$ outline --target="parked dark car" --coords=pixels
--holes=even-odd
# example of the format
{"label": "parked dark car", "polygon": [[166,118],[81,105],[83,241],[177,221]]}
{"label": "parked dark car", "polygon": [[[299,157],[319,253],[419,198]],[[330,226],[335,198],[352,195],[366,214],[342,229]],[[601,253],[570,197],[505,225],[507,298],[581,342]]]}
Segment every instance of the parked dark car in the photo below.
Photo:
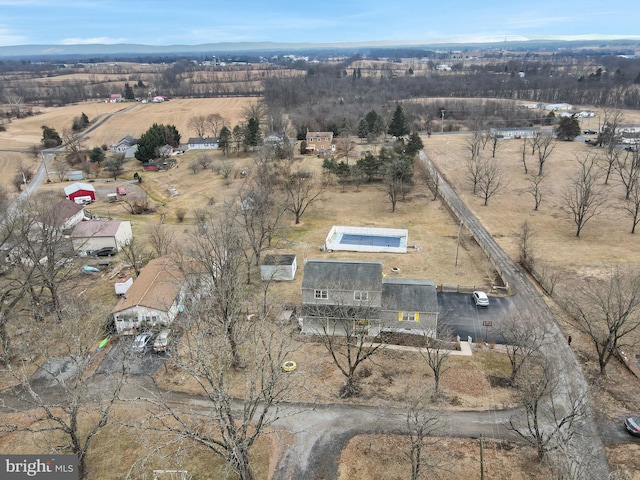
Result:
{"label": "parked dark car", "polygon": [[113,256],[117,254],[117,252],[116,248],[112,247],[103,247],[95,252],[95,255],[99,257],[109,256]]}
{"label": "parked dark car", "polygon": [[595,130],[588,129],[583,131],[583,134],[588,135],[593,135],[597,134],[597,131]]}

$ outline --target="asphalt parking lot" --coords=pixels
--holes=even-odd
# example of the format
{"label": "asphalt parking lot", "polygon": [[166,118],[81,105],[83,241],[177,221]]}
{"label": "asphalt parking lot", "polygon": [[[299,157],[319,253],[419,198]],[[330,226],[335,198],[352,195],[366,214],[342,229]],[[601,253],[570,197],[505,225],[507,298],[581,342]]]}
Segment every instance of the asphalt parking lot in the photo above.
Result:
{"label": "asphalt parking lot", "polygon": [[507,316],[512,306],[512,297],[494,297],[489,294],[490,305],[486,307],[477,307],[472,299],[471,294],[438,292],[438,300],[440,311],[439,322],[450,327],[454,336],[459,335],[463,341],[470,336],[474,342],[480,339],[491,342],[503,343],[503,339],[498,333],[502,322]]}

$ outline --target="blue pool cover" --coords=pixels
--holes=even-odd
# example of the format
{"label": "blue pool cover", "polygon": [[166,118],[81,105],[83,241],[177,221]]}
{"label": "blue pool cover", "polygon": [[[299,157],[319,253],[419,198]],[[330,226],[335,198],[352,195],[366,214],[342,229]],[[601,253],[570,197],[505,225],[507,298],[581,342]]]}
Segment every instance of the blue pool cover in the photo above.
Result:
{"label": "blue pool cover", "polygon": [[386,247],[400,247],[401,241],[400,237],[379,236],[373,235],[349,234],[342,234],[339,243],[343,245],[360,245]]}

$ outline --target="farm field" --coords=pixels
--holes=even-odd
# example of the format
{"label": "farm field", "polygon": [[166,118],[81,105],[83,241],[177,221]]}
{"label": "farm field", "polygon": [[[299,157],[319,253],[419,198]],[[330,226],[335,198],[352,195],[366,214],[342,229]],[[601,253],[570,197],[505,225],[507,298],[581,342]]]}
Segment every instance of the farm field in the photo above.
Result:
{"label": "farm field", "polygon": [[137,137],[143,133],[154,123],[174,124],[182,136],[182,141],[186,141],[189,136],[194,136],[196,132],[189,132],[187,124],[192,116],[218,113],[224,117],[225,123],[232,128],[239,122],[244,108],[257,99],[246,97],[234,97],[232,98],[175,99],[160,103],[140,103],[136,102],[106,103],[102,101],[91,101],[60,108],[37,107],[40,114],[14,121],[7,125],[7,130],[0,133],[0,145],[2,149],[21,149],[26,150],[40,143],[42,136],[41,126],[46,125],[56,129],[61,134],[66,129],[70,129],[73,119],[85,112],[90,121],[93,125],[107,114],[112,114],[133,107],[126,115],[121,115],[90,133],[85,143],[90,148],[104,144],[111,145],[127,135]]}

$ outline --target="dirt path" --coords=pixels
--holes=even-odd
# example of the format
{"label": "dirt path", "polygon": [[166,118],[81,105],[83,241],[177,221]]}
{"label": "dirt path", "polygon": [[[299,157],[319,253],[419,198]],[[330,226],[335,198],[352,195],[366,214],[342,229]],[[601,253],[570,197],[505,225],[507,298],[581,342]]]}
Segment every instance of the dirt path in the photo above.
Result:
{"label": "dirt path", "polygon": [[[502,249],[486,229],[445,180],[437,171],[435,166],[422,150],[420,157],[432,174],[437,175],[439,186],[439,194],[458,218],[464,224],[493,263],[497,271],[501,273],[503,279],[515,293],[513,298],[514,306],[518,311],[536,319],[547,327],[553,334],[553,340],[543,346],[542,353],[548,357],[552,357],[558,365],[563,377],[561,383],[567,390],[558,392],[557,401],[562,402],[570,396],[569,385],[576,387],[584,398],[588,398],[587,385],[579,364],[557,324],[554,316],[539,292],[508,255]],[[587,406],[587,412],[581,436],[575,436],[573,458],[578,464],[589,461],[589,469],[592,479],[609,479],[609,469],[602,440],[597,430],[591,409]]]}

